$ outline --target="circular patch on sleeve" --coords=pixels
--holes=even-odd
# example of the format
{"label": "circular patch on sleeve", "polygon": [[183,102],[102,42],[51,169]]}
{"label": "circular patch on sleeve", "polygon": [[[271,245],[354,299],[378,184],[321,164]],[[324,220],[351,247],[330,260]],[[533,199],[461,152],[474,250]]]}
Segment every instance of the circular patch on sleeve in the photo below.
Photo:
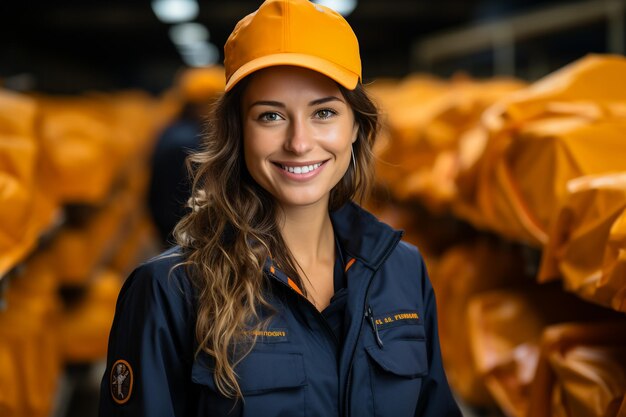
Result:
{"label": "circular patch on sleeve", "polygon": [[128,362],[124,360],[117,360],[113,365],[110,372],[110,391],[114,401],[119,404],[124,404],[130,399],[132,391],[134,379],[132,368]]}

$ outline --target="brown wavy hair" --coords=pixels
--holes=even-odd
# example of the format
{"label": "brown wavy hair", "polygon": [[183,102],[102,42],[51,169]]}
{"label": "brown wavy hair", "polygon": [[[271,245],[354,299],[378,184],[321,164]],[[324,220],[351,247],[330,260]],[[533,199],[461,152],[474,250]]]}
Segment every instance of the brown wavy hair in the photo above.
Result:
{"label": "brown wavy hair", "polygon": [[[193,177],[190,205],[192,211],[176,225],[174,235],[184,254],[184,265],[197,291],[197,308],[196,337],[199,344],[198,353],[203,350],[214,359],[214,380],[219,391],[229,398],[241,398],[242,394],[236,377],[235,366],[253,348],[257,332],[265,326],[261,311],[274,311],[263,293],[267,283],[262,269],[268,257],[304,290],[295,260],[283,240],[278,224],[279,210],[273,196],[254,181],[246,168],[243,152],[243,125],[241,109],[242,96],[249,79],[245,79],[216,101],[211,111],[200,151],[188,158],[188,167]],[[379,129],[378,110],[366,93],[361,83],[353,90],[338,87],[352,109],[358,128],[358,136],[353,145],[356,166],[352,163],[339,183],[331,190],[329,210],[334,211],[352,199],[361,201],[369,192],[373,176],[373,162],[372,147]]]}

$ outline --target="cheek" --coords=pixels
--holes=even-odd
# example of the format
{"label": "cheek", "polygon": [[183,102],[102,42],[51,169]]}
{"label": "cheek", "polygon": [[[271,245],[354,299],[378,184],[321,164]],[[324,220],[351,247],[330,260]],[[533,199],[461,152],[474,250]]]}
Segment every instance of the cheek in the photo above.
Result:
{"label": "cheek", "polygon": [[276,140],[278,132],[277,130],[270,130],[248,125],[244,125],[243,134],[244,151],[247,159],[248,155],[252,158],[260,158],[264,159],[273,152],[274,152],[277,145]]}
{"label": "cheek", "polygon": [[255,136],[249,130],[244,128],[243,148],[245,165],[250,173],[254,178],[256,169],[255,168],[258,164],[258,150],[256,145],[259,143],[255,140]]}
{"label": "cheek", "polygon": [[350,154],[354,136],[354,130],[351,126],[341,125],[327,131],[325,137],[329,149],[340,158],[346,153]]}
{"label": "cheek", "polygon": [[252,129],[248,129],[244,128],[243,148],[245,165],[249,173],[256,182],[262,185],[266,182],[267,170],[270,167],[265,162],[270,154],[272,145],[270,140]]}

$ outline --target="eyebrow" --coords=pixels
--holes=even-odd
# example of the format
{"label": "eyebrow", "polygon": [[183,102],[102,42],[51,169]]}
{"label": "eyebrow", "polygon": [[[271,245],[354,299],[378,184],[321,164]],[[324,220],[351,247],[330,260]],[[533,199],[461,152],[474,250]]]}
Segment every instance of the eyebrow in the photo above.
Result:
{"label": "eyebrow", "polygon": [[[308,106],[314,106],[322,104],[333,101],[339,101],[344,103],[344,100],[334,96],[329,96],[323,98],[317,99],[309,102]],[[284,103],[276,101],[268,101],[262,100],[264,101],[257,101],[251,104],[249,108],[260,105],[277,107],[284,108],[287,106]]]}
{"label": "eyebrow", "polygon": [[329,96],[323,98],[312,101],[309,104],[309,106],[313,106],[323,104],[327,102],[336,101],[344,102],[344,100],[334,96]]}

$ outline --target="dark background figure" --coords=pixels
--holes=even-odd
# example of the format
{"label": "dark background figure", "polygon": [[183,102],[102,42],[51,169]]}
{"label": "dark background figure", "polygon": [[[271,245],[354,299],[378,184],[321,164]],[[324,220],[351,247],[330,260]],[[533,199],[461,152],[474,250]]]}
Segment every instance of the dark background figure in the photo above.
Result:
{"label": "dark background figure", "polygon": [[181,111],[177,119],[162,132],[156,143],[151,162],[152,171],[148,194],[148,204],[150,212],[165,248],[172,244],[172,232],[176,224],[188,210],[186,204],[190,194],[190,180],[187,170],[185,161],[188,155],[199,148],[201,136],[204,128],[204,119],[212,103],[224,87],[224,70],[220,67],[186,69],[178,79],[177,91],[182,101]]}

